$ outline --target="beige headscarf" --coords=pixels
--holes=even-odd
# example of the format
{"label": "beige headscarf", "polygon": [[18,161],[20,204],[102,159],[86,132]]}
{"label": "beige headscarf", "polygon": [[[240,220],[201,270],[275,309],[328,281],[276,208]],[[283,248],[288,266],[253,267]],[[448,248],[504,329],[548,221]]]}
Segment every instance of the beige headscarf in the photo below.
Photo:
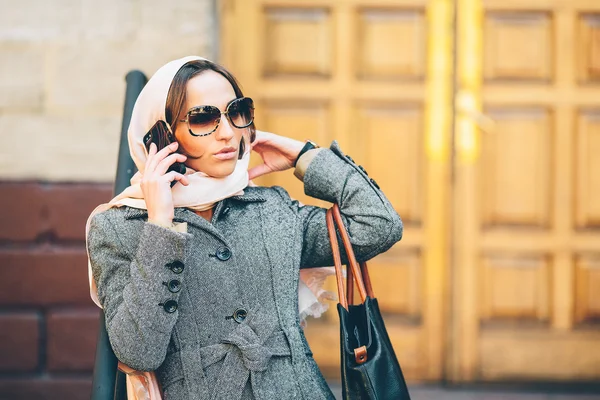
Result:
{"label": "beige headscarf", "polygon": [[[121,206],[125,205],[136,208],[147,209],[140,184],[148,154],[143,139],[144,135],[152,128],[157,121],[166,121],[165,113],[166,101],[172,80],[181,67],[190,62],[203,59],[196,56],[190,56],[169,62],[158,70],[147,83],[139,95],[134,107],[128,132],[128,138],[131,155],[139,171],[133,177],[130,186],[110,202],[110,206]],[[235,195],[243,194],[243,189],[249,184],[247,172],[250,158],[250,146],[246,146],[246,150],[241,160],[238,160],[234,173],[224,178],[214,178],[186,167],[186,175],[189,182],[188,186],[177,184],[172,189],[174,207],[184,207],[199,211],[207,210],[213,207],[216,202]],[[167,124],[170,131],[172,128]]]}

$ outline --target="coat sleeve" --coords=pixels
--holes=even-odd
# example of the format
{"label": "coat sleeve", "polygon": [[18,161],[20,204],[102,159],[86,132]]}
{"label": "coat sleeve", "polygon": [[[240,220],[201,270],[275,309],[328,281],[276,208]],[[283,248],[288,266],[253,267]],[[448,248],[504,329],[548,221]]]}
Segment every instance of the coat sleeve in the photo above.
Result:
{"label": "coat sleeve", "polygon": [[123,225],[134,223],[118,218],[101,213],[92,218],[88,238],[88,248],[93,275],[98,291],[98,296],[105,312],[106,325],[111,345],[118,359],[130,367],[140,371],[151,371],[159,367],[165,358],[172,331],[178,317],[178,311],[168,313],[163,305],[168,301],[178,302],[179,293],[171,293],[165,284],[173,280],[178,280],[182,285],[185,278],[185,268],[175,268],[185,264],[186,247],[191,235],[177,232],[149,223],[144,223],[138,243],[132,229]]}
{"label": "coat sleeve", "polygon": [[[335,140],[330,148],[320,150],[308,166],[304,174],[304,190],[307,195],[333,203],[338,203],[356,256],[359,261],[366,261],[387,250],[402,238],[403,226],[400,217],[374,180],[369,177],[364,169],[356,164],[349,156],[344,156]],[[288,195],[288,200],[301,219],[303,227],[303,243],[301,259],[301,268],[333,265],[333,256],[326,225],[326,209],[313,206],[302,206],[298,202],[290,200]],[[342,247],[342,258],[346,263],[346,256]]]}

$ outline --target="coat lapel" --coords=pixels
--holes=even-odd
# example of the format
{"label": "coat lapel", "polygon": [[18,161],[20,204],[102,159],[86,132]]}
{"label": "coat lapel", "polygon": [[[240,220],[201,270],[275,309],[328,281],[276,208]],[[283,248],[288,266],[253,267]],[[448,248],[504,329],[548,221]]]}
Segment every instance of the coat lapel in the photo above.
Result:
{"label": "coat lapel", "polygon": [[[191,226],[207,231],[214,234],[223,240],[220,233],[216,230],[214,226],[203,218],[197,215],[190,209],[178,207],[174,211],[174,222],[184,222]],[[251,188],[246,188],[244,195],[235,196],[219,201],[215,207],[215,211],[213,219],[218,218],[223,209],[227,206],[233,206],[234,202],[245,203],[266,202],[266,199],[262,197],[258,194],[253,192]],[[130,207],[126,207],[125,215],[125,219],[129,220],[136,219],[142,219],[146,220],[148,217],[148,213],[146,209],[139,209]]]}
{"label": "coat lapel", "polygon": [[293,345],[296,322],[298,315],[298,288],[299,272],[298,268],[299,262],[298,258],[301,251],[302,242],[300,236],[302,231],[296,226],[299,222],[297,218],[292,218],[282,213],[269,212],[268,208],[261,207],[262,234],[269,261],[276,304],[280,324],[290,341],[292,354],[292,363],[304,356],[299,347]]}

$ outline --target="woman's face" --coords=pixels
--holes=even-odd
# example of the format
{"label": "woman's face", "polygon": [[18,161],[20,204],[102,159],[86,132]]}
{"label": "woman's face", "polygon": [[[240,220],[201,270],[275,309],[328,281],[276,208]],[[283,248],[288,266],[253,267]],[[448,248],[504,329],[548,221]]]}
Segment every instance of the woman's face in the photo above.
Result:
{"label": "woman's face", "polygon": [[[187,122],[178,122],[175,132],[175,137],[179,144],[178,152],[187,156],[186,165],[196,171],[201,171],[212,177],[220,178],[230,175],[236,167],[242,135],[247,128],[239,129],[234,127],[226,117],[222,115],[217,129],[208,136],[193,137],[189,132]],[[223,113],[231,101],[237,98],[232,86],[224,76],[212,70],[207,70],[189,80],[187,84],[186,99],[182,115],[178,116],[178,120],[186,119],[187,111],[193,107],[209,105],[218,107]]]}

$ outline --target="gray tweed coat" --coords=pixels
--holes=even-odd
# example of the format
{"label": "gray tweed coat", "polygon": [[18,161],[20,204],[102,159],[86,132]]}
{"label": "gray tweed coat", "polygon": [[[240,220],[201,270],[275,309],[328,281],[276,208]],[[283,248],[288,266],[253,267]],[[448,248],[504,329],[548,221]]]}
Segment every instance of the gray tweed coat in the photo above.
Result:
{"label": "gray tweed coat", "polygon": [[[297,204],[281,187],[248,187],[243,195],[229,198],[218,203],[211,223],[186,209],[175,209],[175,222],[187,222],[187,233],[180,233],[148,223],[146,211],[126,207],[108,210],[95,216],[91,223],[88,240],[92,268],[100,299],[105,311],[110,342],[119,360],[137,370],[155,370],[166,399],[254,399],[269,400],[292,399],[334,399],[315,362],[299,323],[297,292],[300,268],[333,265],[332,256],[326,228],[325,209]],[[388,249],[402,237],[402,224],[400,218],[373,180],[350,157],[344,156],[335,141],[330,148],[320,151],[307,168],[304,179],[305,194],[319,199],[339,203],[357,256],[361,260],[367,260]]]}

